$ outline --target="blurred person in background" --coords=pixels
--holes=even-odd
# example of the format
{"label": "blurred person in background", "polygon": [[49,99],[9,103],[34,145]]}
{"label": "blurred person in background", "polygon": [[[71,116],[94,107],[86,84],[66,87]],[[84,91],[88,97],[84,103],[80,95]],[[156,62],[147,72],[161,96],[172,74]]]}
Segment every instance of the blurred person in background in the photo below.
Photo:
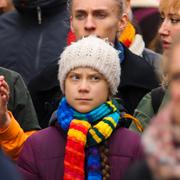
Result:
{"label": "blurred person in background", "polygon": [[[169,49],[172,43],[173,39],[175,35],[180,33],[180,1],[178,0],[160,0],[159,9],[161,17],[161,25],[158,32],[162,42],[164,55],[168,55],[169,53]],[[159,110],[163,108],[165,104],[169,101],[168,79],[166,78],[167,74],[167,70],[163,69],[161,78],[162,82],[162,86],[158,88],[153,90],[145,96],[144,96],[135,110],[134,116],[141,121],[142,125],[146,128],[152,118]],[[132,123],[131,127],[132,129],[136,129],[133,123]],[[163,66],[163,62],[162,60],[162,64]],[[170,60],[171,62],[171,59],[167,59]]]}
{"label": "blurred person in background", "polygon": [[180,63],[179,59],[180,55],[180,33],[174,40],[168,48],[168,54],[164,58],[164,69],[166,72],[166,76],[168,80],[168,86],[170,97],[169,101],[164,107],[151,122],[144,132],[142,136],[142,142],[145,152],[147,160],[132,166],[125,176],[125,180],[138,179],[154,180],[158,179],[167,180],[176,180],[180,179]]}

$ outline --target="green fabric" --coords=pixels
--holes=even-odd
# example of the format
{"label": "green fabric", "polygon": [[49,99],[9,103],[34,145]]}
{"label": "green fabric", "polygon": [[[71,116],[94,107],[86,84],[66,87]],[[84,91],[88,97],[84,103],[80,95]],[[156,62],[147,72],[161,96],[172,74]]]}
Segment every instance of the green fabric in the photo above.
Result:
{"label": "green fabric", "polygon": [[[145,129],[150,122],[151,120],[154,116],[155,115],[153,110],[151,97],[151,93],[146,94],[143,98],[142,98],[134,112],[134,116],[139,120],[143,127]],[[166,91],[161,104],[158,111],[160,111],[167,103],[169,99],[169,93],[167,89]],[[133,121],[130,126],[131,131],[132,130],[140,133],[136,127]]]}
{"label": "green fabric", "polygon": [[33,130],[40,129],[40,128],[35,110],[32,102],[31,97],[27,88],[21,76],[17,73],[13,71],[0,67],[0,75],[1,75],[5,76],[5,80],[6,80],[9,86],[10,90],[10,98],[8,104],[8,110],[10,110],[13,114],[15,118],[18,122],[24,131],[28,131]]}

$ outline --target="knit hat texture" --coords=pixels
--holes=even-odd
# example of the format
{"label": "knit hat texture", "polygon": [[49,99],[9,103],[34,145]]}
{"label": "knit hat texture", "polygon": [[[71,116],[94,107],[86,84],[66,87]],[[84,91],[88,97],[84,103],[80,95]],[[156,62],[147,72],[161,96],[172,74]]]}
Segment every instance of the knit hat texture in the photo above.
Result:
{"label": "knit hat texture", "polygon": [[110,90],[112,95],[115,95],[120,82],[120,75],[121,71],[120,66],[120,60],[118,55],[118,51],[105,40],[94,36],[89,36],[81,39],[76,42],[73,43],[65,48],[65,49],[61,54],[59,62],[58,61],[59,67],[58,78],[60,82],[61,91],[64,93],[64,85],[65,79],[68,73],[73,69],[80,67],[89,67],[96,70],[102,74],[106,79],[109,84]]}

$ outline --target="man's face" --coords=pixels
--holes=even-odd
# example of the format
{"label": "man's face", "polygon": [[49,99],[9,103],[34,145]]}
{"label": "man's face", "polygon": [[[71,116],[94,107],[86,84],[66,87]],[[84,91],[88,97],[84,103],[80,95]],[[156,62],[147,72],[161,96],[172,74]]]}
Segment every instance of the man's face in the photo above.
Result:
{"label": "man's face", "polygon": [[8,4],[7,5],[7,0],[0,0],[0,13],[3,13],[5,8],[6,8]]}
{"label": "man's face", "polygon": [[125,24],[120,15],[118,4],[115,0],[74,0],[72,1],[71,18],[71,26],[72,30],[75,34],[77,39],[79,39],[83,37],[83,36],[87,36],[91,34],[94,34],[102,38],[108,38],[110,42],[114,42],[118,32],[124,29]]}

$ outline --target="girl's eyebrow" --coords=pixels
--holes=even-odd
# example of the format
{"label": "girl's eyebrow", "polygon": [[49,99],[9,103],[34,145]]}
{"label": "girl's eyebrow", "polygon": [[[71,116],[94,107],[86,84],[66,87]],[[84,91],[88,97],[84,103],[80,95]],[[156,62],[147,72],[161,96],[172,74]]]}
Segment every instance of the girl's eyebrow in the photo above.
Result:
{"label": "girl's eyebrow", "polygon": [[180,17],[180,15],[176,13],[168,13],[168,16],[172,17],[173,16]]}

